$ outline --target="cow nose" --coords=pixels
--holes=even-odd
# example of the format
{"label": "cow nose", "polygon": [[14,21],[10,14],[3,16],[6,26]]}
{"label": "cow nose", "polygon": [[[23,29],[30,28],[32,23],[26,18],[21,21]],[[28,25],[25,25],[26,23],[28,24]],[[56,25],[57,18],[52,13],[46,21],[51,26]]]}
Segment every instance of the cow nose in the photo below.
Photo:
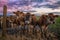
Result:
{"label": "cow nose", "polygon": [[55,22],[52,23],[55,24]]}
{"label": "cow nose", "polygon": [[55,24],[55,22],[54,21],[50,21],[50,24]]}

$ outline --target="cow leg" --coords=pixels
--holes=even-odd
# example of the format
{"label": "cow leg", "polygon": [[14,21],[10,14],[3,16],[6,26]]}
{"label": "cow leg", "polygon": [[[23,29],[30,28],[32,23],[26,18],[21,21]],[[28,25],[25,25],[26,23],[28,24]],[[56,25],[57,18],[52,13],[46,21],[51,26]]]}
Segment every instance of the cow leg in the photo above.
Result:
{"label": "cow leg", "polygon": [[41,38],[44,39],[45,39],[45,37],[44,32],[45,34],[44,30],[44,26],[43,26],[41,27],[40,28],[41,34]]}

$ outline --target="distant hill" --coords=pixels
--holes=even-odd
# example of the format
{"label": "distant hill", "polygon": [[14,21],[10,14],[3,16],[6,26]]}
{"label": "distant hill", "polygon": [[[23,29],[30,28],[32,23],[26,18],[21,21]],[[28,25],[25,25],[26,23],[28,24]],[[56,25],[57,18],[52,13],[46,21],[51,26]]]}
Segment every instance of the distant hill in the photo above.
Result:
{"label": "distant hill", "polygon": [[[16,15],[12,13],[11,13],[7,13],[7,16]],[[3,16],[3,13],[0,13],[0,16]]]}
{"label": "distant hill", "polygon": [[[60,12],[50,12],[56,15],[60,15]],[[45,13],[48,14],[50,13]]]}
{"label": "distant hill", "polygon": [[[60,12],[50,12],[53,13],[55,15],[60,15]],[[39,13],[35,13],[36,16],[41,16],[43,14]],[[50,13],[45,13],[45,15],[49,14]]]}

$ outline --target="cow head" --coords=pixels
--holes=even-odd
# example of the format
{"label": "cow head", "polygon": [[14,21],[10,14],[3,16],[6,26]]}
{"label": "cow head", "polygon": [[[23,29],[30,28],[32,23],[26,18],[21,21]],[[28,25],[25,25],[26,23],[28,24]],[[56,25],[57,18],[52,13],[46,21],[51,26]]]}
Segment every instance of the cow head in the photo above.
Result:
{"label": "cow head", "polygon": [[47,17],[48,19],[47,15],[42,15],[42,17],[41,15],[38,21],[38,22],[40,26],[47,25],[48,24]]}
{"label": "cow head", "polygon": [[19,15],[24,13],[23,12],[17,11],[12,13],[16,14],[17,16],[21,16]]}
{"label": "cow head", "polygon": [[53,13],[49,13],[48,16],[49,22],[53,24],[55,23],[55,18],[59,17],[57,16],[59,15],[54,15]]}
{"label": "cow head", "polygon": [[26,13],[26,16],[30,16],[31,15],[28,11],[28,13]]}
{"label": "cow head", "polygon": [[57,15],[52,14],[54,13],[49,13],[48,15],[44,15],[40,16],[39,20],[38,21],[39,25],[45,25],[54,24],[55,22],[55,18],[60,17]]}

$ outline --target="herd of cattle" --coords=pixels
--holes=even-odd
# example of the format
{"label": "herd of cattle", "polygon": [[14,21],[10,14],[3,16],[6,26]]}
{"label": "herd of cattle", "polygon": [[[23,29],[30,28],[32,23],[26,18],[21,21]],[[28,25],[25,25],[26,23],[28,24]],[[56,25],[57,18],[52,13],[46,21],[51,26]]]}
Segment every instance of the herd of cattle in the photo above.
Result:
{"label": "herd of cattle", "polygon": [[[49,15],[41,15],[37,21],[37,16],[33,14],[27,13],[26,14],[22,12],[18,11],[16,12],[12,12],[17,16],[11,16],[6,18],[6,24],[7,32],[8,34],[12,34],[13,35],[14,34],[27,35],[29,34],[29,36],[33,34],[33,35],[37,36],[39,32],[41,34],[41,38],[42,37],[46,38],[45,37],[48,39],[48,35],[47,37],[48,31],[48,25],[50,24],[54,24],[55,22],[55,18],[59,17],[57,16],[59,15],[55,15],[52,13],[47,14]],[[2,23],[3,25],[2,19],[1,17],[0,20],[0,29],[2,29]]]}

